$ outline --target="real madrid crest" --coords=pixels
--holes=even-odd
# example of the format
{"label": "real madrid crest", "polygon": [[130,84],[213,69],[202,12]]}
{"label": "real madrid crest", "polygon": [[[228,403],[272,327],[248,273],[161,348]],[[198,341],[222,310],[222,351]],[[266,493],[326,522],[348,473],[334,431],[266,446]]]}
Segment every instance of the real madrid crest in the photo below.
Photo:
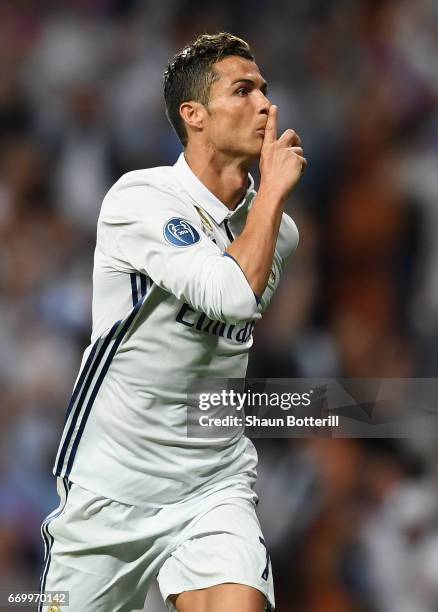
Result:
{"label": "real madrid crest", "polygon": [[269,277],[268,282],[268,286],[272,289],[276,288],[275,287],[276,277],[276,273],[274,269],[275,268],[272,268]]}
{"label": "real madrid crest", "polygon": [[200,218],[203,231],[211,240],[215,241],[214,229],[213,225],[211,221],[203,210],[197,207],[196,208],[196,209]]}

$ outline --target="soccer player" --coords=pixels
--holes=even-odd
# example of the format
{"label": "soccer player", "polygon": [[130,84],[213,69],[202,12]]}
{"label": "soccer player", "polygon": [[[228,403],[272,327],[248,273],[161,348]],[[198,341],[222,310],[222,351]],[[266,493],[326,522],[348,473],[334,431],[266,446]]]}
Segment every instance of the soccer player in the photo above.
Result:
{"label": "soccer player", "polygon": [[[298,244],[298,233],[294,223],[283,211],[285,201],[307,165],[298,135],[290,129],[277,138],[277,109],[267,98],[267,85],[246,42],[230,34],[203,35],[173,58],[164,75],[164,92],[167,115],[185,150],[173,166],[131,171],[120,178],[105,196],[98,223],[93,280],[93,331],[69,405],[54,470],[61,504],[42,524],[46,555],[41,581],[41,591],[70,591],[69,612],[112,612],[142,610],[149,584],[156,576],[167,608],[181,612],[258,612],[275,607],[269,557],[255,511],[256,452],[250,440],[242,435],[224,442],[186,436],[187,394],[196,379],[244,377],[254,324],[268,306],[288,257]],[[258,194],[247,168],[260,159],[261,180]]]}

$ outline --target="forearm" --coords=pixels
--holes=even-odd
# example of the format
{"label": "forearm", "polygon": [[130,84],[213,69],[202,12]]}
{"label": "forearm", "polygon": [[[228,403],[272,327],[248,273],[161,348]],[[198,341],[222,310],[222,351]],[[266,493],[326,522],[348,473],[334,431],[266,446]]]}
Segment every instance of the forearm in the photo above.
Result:
{"label": "forearm", "polygon": [[226,252],[236,260],[246,277],[253,291],[260,298],[266,287],[271,270],[285,199],[273,190],[264,189],[262,185],[249,213],[245,227],[239,237],[235,239]]}

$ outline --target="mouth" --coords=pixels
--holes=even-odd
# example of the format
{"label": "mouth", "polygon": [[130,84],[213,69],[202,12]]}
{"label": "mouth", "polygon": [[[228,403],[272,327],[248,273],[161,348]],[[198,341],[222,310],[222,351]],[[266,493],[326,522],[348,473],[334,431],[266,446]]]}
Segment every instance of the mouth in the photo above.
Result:
{"label": "mouth", "polygon": [[257,131],[256,132],[259,134],[264,136],[265,132],[265,128],[259,128],[255,130]]}

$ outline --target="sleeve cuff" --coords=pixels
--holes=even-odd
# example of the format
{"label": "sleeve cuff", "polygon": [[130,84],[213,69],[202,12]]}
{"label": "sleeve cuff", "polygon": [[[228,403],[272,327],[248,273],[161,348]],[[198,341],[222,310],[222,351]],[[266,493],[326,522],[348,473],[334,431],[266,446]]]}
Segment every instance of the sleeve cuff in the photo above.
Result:
{"label": "sleeve cuff", "polygon": [[[242,274],[246,277],[240,265],[236,259],[230,254],[228,252],[224,252],[223,255],[223,256],[228,257],[233,260],[242,272]],[[260,298],[253,292],[254,297],[256,301],[256,302],[258,306],[260,302]],[[248,284],[249,284],[248,280],[246,279],[247,280]]]}

